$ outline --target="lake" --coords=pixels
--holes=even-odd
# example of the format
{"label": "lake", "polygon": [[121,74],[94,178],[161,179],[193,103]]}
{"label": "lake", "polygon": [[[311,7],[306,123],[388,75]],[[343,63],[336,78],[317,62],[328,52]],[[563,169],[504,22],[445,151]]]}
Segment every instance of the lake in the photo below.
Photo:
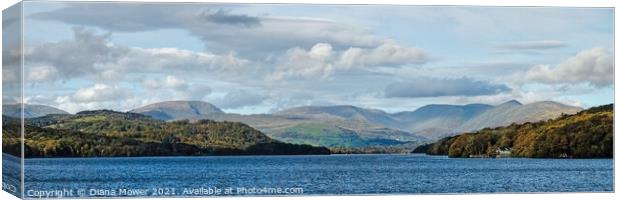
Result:
{"label": "lake", "polygon": [[[307,156],[232,156],[210,157],[144,157],[122,158],[49,158],[25,159],[26,195],[31,197],[42,196],[127,196],[159,195],[174,196],[247,195],[331,195],[354,194],[411,194],[434,193],[506,193],[533,192],[613,192],[613,159],[529,159],[517,158],[495,159],[460,159],[443,156],[429,156],[417,154],[403,155],[329,155]],[[3,160],[4,166],[20,161],[4,153]],[[9,175],[10,171],[2,175],[6,181]]]}

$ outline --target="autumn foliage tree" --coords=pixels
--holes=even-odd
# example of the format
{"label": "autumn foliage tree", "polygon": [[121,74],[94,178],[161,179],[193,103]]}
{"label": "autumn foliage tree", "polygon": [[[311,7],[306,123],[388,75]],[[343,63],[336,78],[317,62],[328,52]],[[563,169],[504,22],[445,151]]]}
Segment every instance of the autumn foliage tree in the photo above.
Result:
{"label": "autumn foliage tree", "polygon": [[613,158],[613,104],[588,109],[572,115],[563,115],[555,119],[533,123],[514,124],[504,127],[488,128],[472,133],[467,133],[441,139],[436,142],[419,147],[413,152],[425,152],[432,155],[447,155],[451,157],[469,157],[473,155],[483,155],[492,157],[496,155],[498,149],[510,149],[513,157],[551,158],[569,157],[574,158]]}

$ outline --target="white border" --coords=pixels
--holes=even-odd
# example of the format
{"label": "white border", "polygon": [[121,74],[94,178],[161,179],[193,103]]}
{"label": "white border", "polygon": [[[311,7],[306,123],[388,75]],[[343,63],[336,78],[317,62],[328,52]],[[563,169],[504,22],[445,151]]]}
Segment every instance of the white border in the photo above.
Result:
{"label": "white border", "polygon": [[[586,1],[582,0],[504,0],[366,0],[362,1],[344,0],[287,0],[283,1],[269,0],[144,0],[140,1],[136,0],[108,0],[106,1],[127,2],[204,2],[241,3],[296,3],[319,4],[389,4],[412,5],[466,5],[489,6],[550,6],[573,7],[610,7],[617,8],[620,1],[608,0],[590,0]],[[215,199],[232,199],[236,200],[243,199],[268,200],[275,199],[299,199],[303,200],[316,199],[331,199],[336,200],[359,199],[385,199],[392,200],[396,199],[443,200],[486,200],[491,199],[514,200],[519,200],[526,199],[530,200],[545,199],[570,199],[581,200],[586,199],[590,200],[601,199],[618,199],[619,195],[616,194],[620,187],[618,183],[619,170],[615,169],[614,193],[560,193],[538,194],[474,194],[452,195],[405,195],[383,196],[328,196],[280,197],[219,197]],[[18,0],[0,0],[0,6],[3,10],[18,2]],[[17,199],[17,198],[3,191],[0,194],[0,199]],[[619,133],[618,119],[617,115],[614,115],[614,129],[615,133]],[[614,28],[618,26],[618,16],[614,14]],[[614,99],[618,99],[620,96],[614,88]],[[205,198],[173,198],[176,199],[207,199]],[[618,77],[620,72],[614,70],[614,77]],[[615,148],[615,155],[619,155],[619,148]],[[618,166],[618,159],[614,159],[614,166]],[[614,58],[618,56],[618,52],[614,49]],[[614,85],[618,86],[618,80],[614,78]],[[618,144],[619,139],[616,135],[614,142]],[[80,0],[83,1],[102,1],[100,0]],[[614,46],[617,46],[618,41],[614,40]],[[142,199],[151,199],[149,198],[139,198]],[[618,33],[614,30],[614,34]]]}

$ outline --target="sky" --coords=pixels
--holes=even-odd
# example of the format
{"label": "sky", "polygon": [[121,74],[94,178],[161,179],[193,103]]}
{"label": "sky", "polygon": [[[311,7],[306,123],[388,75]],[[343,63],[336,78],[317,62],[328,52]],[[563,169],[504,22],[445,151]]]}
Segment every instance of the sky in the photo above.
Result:
{"label": "sky", "polygon": [[[613,102],[613,8],[433,6],[275,4],[176,4],[53,2],[25,2],[24,7],[24,103],[50,105],[73,113],[84,110],[107,109],[126,111],[153,103],[172,100],[199,100],[212,103],[227,112],[244,114],[267,113],[298,106],[352,105],[367,108],[381,109],[388,112],[411,111],[428,104],[463,104],[482,103],[495,105],[511,100],[527,103],[539,101],[553,101],[585,108]],[[11,86],[13,80],[10,69],[3,72],[3,84]],[[3,102],[15,101],[9,96],[3,95]]]}

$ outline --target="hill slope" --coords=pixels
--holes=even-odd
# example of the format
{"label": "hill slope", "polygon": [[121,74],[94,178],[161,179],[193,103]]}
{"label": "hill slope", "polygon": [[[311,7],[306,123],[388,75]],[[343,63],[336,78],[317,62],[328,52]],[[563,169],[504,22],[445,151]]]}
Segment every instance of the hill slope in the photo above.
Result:
{"label": "hill slope", "polygon": [[474,117],[455,130],[458,132],[466,132],[478,130],[485,128],[491,128],[510,125],[512,123],[536,122],[538,121],[556,118],[563,114],[573,114],[583,109],[577,107],[569,106],[555,102],[549,101],[544,101],[527,104],[522,104],[513,100],[494,107]]}
{"label": "hill slope", "polygon": [[[389,146],[393,144],[408,143],[421,143],[427,139],[408,132],[387,128],[369,123],[365,121],[325,117],[327,118],[311,118],[300,116],[260,115],[248,115],[226,114],[213,116],[210,119],[218,121],[232,121],[245,123],[262,131],[272,138],[296,144],[306,144],[330,147],[343,147],[347,148],[352,147]],[[376,141],[383,141],[382,143]]]}
{"label": "hill slope", "polygon": [[[28,104],[24,104],[24,117],[27,118],[41,117],[50,114],[70,114],[67,112],[50,106],[40,105]],[[21,104],[7,104],[2,106],[2,114],[10,117],[21,118]]]}
{"label": "hill slope", "polygon": [[143,107],[132,110],[130,112],[142,114],[151,116],[156,119],[164,120],[168,120],[191,119],[189,120],[205,119],[205,116],[216,114],[223,114],[224,112],[212,104],[200,101],[165,101],[167,102],[162,102],[148,105]]}
{"label": "hill slope", "polygon": [[[159,156],[182,155],[211,155],[268,154],[329,154],[329,149],[305,145],[298,145],[283,143],[270,138],[259,131],[241,123],[231,122],[217,122],[209,120],[200,120],[195,122],[183,121],[167,122],[156,120],[144,115],[133,113],[124,113],[104,110],[79,112],[75,115],[50,115],[43,117],[33,118],[26,121],[25,157],[77,157],[104,156]],[[6,123],[3,127],[3,148],[10,152],[18,152],[15,148],[19,140],[10,137],[18,135],[19,123]],[[6,122],[11,122],[10,117],[4,116]]]}
{"label": "hill slope", "polygon": [[399,127],[400,123],[390,115],[382,110],[374,109],[368,109],[347,105],[340,105],[338,106],[307,106],[291,108],[274,113],[272,115],[293,117],[316,118],[331,118],[347,120],[365,121],[366,122],[387,127]]}
{"label": "hill slope", "polygon": [[521,157],[552,158],[564,157],[581,158],[613,158],[613,104],[608,105],[591,108],[572,115],[563,115],[555,119],[533,123],[514,124],[504,127],[484,129],[473,133],[467,133],[442,139],[437,142],[419,147],[413,151],[417,153],[424,152],[435,155],[447,155],[451,157],[467,157],[474,155],[495,156],[498,149],[511,150],[512,156]]}
{"label": "hill slope", "polygon": [[402,124],[404,129],[411,131],[419,135],[429,138],[437,138],[441,136],[453,133],[456,129],[469,120],[490,109],[494,106],[483,104],[453,105],[441,105],[434,104],[430,105],[424,106],[414,111],[401,112],[391,115]]}

